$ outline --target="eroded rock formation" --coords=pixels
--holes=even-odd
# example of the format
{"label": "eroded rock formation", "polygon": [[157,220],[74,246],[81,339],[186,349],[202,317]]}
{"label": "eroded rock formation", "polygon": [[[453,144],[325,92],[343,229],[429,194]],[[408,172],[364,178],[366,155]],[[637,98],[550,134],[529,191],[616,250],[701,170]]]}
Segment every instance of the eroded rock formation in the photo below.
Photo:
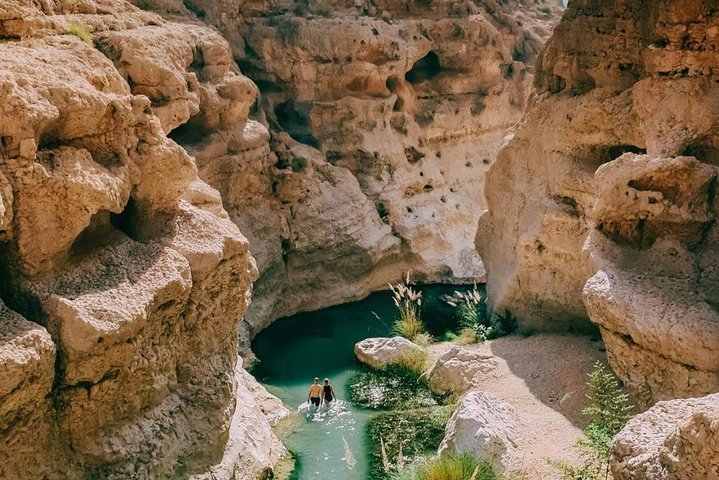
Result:
{"label": "eroded rock formation", "polygon": [[511,309],[524,328],[583,329],[587,317],[600,327],[612,367],[645,405],[664,399],[705,394],[719,390],[719,363],[715,352],[719,343],[718,279],[719,251],[716,198],[719,151],[717,65],[714,51],[719,41],[719,11],[714,1],[641,1],[625,0],[612,3],[590,0],[572,2],[537,61],[536,94],[523,123],[488,173],[486,192],[490,211],[481,218],[477,244],[488,271],[488,291],[495,310]]}
{"label": "eroded rock formation", "polygon": [[715,480],[719,479],[719,393],[707,397],[660,402],[650,409],[634,418],[616,437],[612,446],[612,472],[617,480],[643,479],[650,480],[689,480],[698,479]]}
{"label": "eroded rock formation", "polygon": [[[246,311],[257,270],[247,241],[224,211],[218,193],[198,179],[194,160],[164,133],[196,114],[202,101],[223,106],[221,121],[240,122],[246,118],[254,85],[236,72],[227,46],[208,28],[175,24],[120,1],[11,1],[0,1],[0,355],[0,478],[165,478],[178,477],[247,478],[269,467],[283,451],[249,390],[237,356],[236,327]],[[191,64],[197,54],[215,61],[211,70],[202,69],[198,75],[223,79],[204,88],[195,72],[177,78],[175,65]],[[264,441],[253,449],[246,447],[252,437],[236,430],[249,428]]]}
{"label": "eroded rock formation", "polygon": [[248,237],[260,271],[245,329],[251,335],[279,316],[361,297],[412,270],[415,278],[436,281],[472,281],[485,273],[473,244],[477,220],[484,207],[483,179],[507,130],[520,119],[533,78],[529,67],[562,9],[560,1],[521,2],[405,2],[275,1],[259,2],[217,1],[155,2],[137,0],[138,5],[171,14],[194,15],[218,27],[230,43],[243,72],[258,84],[261,94],[253,111],[258,121],[209,129],[181,127],[171,134],[196,157],[201,177],[219,190],[231,218]]}

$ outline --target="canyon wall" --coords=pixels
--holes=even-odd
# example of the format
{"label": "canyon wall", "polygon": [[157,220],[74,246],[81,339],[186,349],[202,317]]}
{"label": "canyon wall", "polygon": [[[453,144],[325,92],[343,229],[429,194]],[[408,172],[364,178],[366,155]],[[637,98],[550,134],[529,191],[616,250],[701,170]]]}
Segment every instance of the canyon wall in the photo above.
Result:
{"label": "canyon wall", "polygon": [[197,113],[201,104],[210,103],[224,122],[245,122],[255,87],[235,67],[227,45],[217,33],[203,26],[171,23],[124,2],[96,0],[43,2],[0,0],[0,479],[144,478],[253,478],[273,464],[283,450],[250,392],[251,384],[239,362],[235,330],[247,309],[257,270],[248,242],[223,209],[219,193],[200,180],[193,158],[165,134]]}
{"label": "canyon wall", "polygon": [[215,1],[155,2],[136,0],[137,5],[169,15],[195,16],[217,27],[229,41],[241,70],[258,84],[260,94],[247,125],[202,125],[201,114],[169,134],[196,157],[200,176],[220,191],[226,210],[248,239],[260,272],[242,335],[253,335],[278,316],[360,298],[411,271],[415,280],[469,282],[484,278],[484,269],[473,243],[478,219],[485,206],[483,180],[507,131],[521,118],[531,86],[531,63],[562,11],[558,0],[497,2],[301,1]]}
{"label": "canyon wall", "polygon": [[585,329],[588,318],[601,329],[610,364],[644,405],[671,398],[700,395],[719,391],[719,270],[719,230],[717,226],[716,184],[719,165],[719,64],[715,53],[719,43],[719,8],[714,1],[572,0],[554,34],[538,58],[535,81],[537,92],[522,123],[487,175],[486,192],[489,210],[481,219],[476,243],[487,269],[490,301],[496,311],[510,308],[524,329]]}

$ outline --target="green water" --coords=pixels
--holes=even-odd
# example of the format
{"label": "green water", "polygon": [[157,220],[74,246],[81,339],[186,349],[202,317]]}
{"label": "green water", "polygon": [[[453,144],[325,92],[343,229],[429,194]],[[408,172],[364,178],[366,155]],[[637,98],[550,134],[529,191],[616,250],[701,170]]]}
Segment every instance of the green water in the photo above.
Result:
{"label": "green water", "polygon": [[[366,424],[379,412],[362,408],[347,401],[347,386],[350,378],[362,369],[355,359],[353,349],[355,343],[369,337],[386,336],[390,333],[395,313],[389,292],[378,292],[362,301],[278,320],[260,334],[253,343],[253,349],[259,361],[253,372],[269,391],[300,412],[300,425],[282,439],[287,448],[296,455],[297,465],[291,479],[296,480],[365,480],[369,478],[368,455],[365,438]],[[447,286],[428,286],[422,288],[425,306],[424,319],[436,335],[451,327],[451,312],[437,299],[441,294],[453,292],[457,287]],[[315,376],[321,379],[328,377],[332,383],[339,401],[333,403],[332,408],[308,409],[304,405],[310,384]]]}

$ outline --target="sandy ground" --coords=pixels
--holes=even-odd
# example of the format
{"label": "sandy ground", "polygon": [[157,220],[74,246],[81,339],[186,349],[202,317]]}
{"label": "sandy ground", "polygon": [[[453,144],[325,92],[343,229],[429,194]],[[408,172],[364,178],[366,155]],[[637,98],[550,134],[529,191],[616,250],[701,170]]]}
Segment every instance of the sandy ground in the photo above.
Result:
{"label": "sandy ground", "polygon": [[[479,381],[476,389],[488,392],[512,405],[518,414],[519,429],[515,438],[518,453],[517,470],[528,480],[550,480],[559,478],[558,471],[548,464],[547,459],[562,460],[571,462],[577,460],[577,452],[574,446],[587,422],[581,411],[586,405],[586,376],[596,361],[607,361],[603,345],[599,339],[585,336],[550,334],[537,334],[529,337],[513,336],[464,347],[481,353],[494,355],[499,364],[495,370]],[[450,345],[445,343],[431,346],[433,353],[439,353]]]}

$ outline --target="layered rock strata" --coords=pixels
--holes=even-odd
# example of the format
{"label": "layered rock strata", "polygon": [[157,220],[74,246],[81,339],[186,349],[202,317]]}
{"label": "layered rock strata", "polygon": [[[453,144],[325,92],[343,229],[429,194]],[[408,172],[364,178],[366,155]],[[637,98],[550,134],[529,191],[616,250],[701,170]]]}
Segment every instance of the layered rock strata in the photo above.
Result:
{"label": "layered rock strata", "polygon": [[[272,465],[282,451],[249,390],[237,356],[236,326],[246,311],[257,270],[246,239],[224,211],[218,193],[198,179],[194,159],[165,133],[199,112],[198,103],[213,101],[225,107],[221,121],[241,122],[254,85],[235,70],[226,43],[203,40],[220,37],[207,28],[170,23],[121,1],[0,2],[0,299],[0,478],[204,478],[251,478]],[[174,77],[175,66],[196,58],[220,58],[211,69]],[[223,78],[216,89],[201,87],[198,74]],[[252,438],[264,439],[258,446],[246,448]]]}
{"label": "layered rock strata", "polygon": [[719,390],[719,366],[715,352],[719,343],[718,262],[716,182],[719,165],[716,77],[719,73],[713,53],[719,39],[719,9],[710,1],[623,1],[610,3],[591,0],[571,3],[537,62],[536,95],[523,122],[488,173],[486,192],[490,211],[481,218],[477,244],[488,271],[488,293],[495,312],[509,308],[525,329],[574,329],[586,327],[588,318],[600,327],[612,366],[645,406],[662,399],[706,394]]}
{"label": "layered rock strata", "polygon": [[194,15],[218,27],[229,41],[242,70],[257,83],[261,94],[253,111],[258,122],[215,128],[180,128],[170,134],[196,156],[201,177],[217,188],[232,219],[248,237],[260,271],[251,308],[246,318],[246,331],[251,336],[278,316],[359,298],[412,270],[416,279],[430,281],[472,281],[483,276],[484,270],[473,244],[477,220],[484,207],[483,179],[507,130],[521,118],[531,83],[531,63],[562,9],[560,1],[520,2],[387,2],[291,1],[251,2],[193,0],[186,2],[136,2],[167,14]]}

